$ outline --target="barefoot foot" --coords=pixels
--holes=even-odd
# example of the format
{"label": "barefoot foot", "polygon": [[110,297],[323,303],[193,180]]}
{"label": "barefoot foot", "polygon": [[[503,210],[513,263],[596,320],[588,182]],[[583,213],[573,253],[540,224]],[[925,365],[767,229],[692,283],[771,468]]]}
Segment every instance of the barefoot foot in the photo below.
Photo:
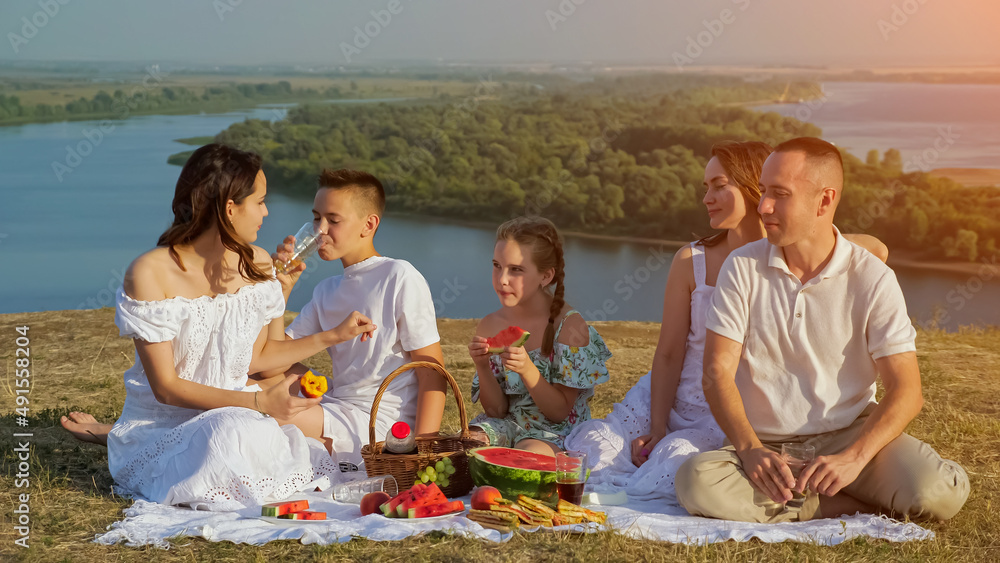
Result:
{"label": "barefoot foot", "polygon": [[107,446],[107,436],[113,426],[109,424],[99,423],[91,414],[73,411],[67,416],[61,417],[60,424],[77,439],[81,441],[100,445]]}

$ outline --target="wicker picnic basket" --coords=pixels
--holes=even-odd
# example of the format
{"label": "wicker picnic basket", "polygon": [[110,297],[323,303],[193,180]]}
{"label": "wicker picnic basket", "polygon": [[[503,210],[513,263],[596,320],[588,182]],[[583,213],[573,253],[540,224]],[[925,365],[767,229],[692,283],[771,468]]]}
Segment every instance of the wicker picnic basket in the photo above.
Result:
{"label": "wicker picnic basket", "polygon": [[[368,476],[393,475],[401,491],[413,485],[418,471],[449,456],[456,471],[449,479],[449,485],[440,489],[449,498],[463,496],[471,490],[473,485],[469,471],[466,451],[476,447],[488,445],[470,436],[466,411],[461,391],[451,374],[443,367],[433,362],[415,361],[401,366],[388,375],[378,389],[371,409],[369,427],[369,444],[362,447],[361,453]],[[399,375],[413,368],[430,368],[441,374],[450,385],[458,405],[461,428],[460,434],[452,436],[416,436],[417,452],[410,454],[397,454],[383,450],[384,441],[376,442],[375,425],[380,401],[390,382]]]}

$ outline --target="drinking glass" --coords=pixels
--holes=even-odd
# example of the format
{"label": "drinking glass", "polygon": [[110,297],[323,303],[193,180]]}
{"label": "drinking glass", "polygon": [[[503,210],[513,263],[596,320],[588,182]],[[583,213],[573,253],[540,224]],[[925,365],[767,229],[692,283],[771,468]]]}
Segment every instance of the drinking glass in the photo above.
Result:
{"label": "drinking glass", "polygon": [[587,453],[578,451],[564,451],[556,454],[556,477],[558,494],[560,499],[577,505],[581,505],[587,473]]}
{"label": "drinking glass", "polygon": [[292,255],[287,261],[283,262],[279,261],[275,263],[275,267],[278,273],[286,274],[303,262],[319,249],[321,242],[321,236],[324,234],[311,221],[304,224],[295,235],[295,241]]}
{"label": "drinking glass", "polygon": [[[798,485],[797,481],[803,469],[811,463],[816,458],[816,451],[814,446],[802,443],[783,443],[781,453],[784,460],[788,466],[796,480],[796,487]],[[797,509],[801,508],[808,494],[810,494],[808,490],[799,493],[793,490],[792,492],[793,498],[786,503],[786,508],[793,508]]]}
{"label": "drinking glass", "polygon": [[362,499],[366,494],[374,492],[385,492],[391,497],[395,497],[398,493],[398,487],[396,481],[393,476],[389,475],[380,476],[353,480],[339,483],[334,486],[333,491],[333,499],[339,502],[355,504],[360,504]]}

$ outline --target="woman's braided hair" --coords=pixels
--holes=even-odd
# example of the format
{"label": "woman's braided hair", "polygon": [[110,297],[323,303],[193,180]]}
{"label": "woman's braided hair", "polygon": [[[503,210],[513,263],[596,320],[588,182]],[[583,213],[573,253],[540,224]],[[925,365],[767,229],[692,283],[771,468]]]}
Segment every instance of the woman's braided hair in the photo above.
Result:
{"label": "woman's braided hair", "polygon": [[558,231],[551,221],[542,217],[533,216],[514,218],[502,224],[497,231],[497,241],[513,241],[524,247],[530,247],[532,260],[539,271],[544,272],[553,268],[555,273],[550,286],[554,284],[553,299],[550,307],[548,323],[544,336],[541,350],[544,355],[549,356],[553,353],[555,330],[555,321],[565,305],[564,290],[565,265],[564,260],[563,243]]}

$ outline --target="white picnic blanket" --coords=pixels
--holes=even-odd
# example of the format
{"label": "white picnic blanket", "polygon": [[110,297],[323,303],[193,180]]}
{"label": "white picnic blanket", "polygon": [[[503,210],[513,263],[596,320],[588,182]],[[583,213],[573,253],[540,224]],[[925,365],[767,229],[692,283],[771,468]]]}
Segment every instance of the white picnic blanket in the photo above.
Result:
{"label": "white picnic blanket", "polygon": [[[348,541],[357,536],[377,541],[398,540],[436,530],[498,542],[508,541],[513,534],[486,529],[460,515],[422,521],[386,518],[379,514],[361,517],[359,506],[332,501],[330,494],[316,492],[293,497],[309,499],[311,510],[327,511],[328,521],[289,521],[276,524],[259,518],[260,508],[234,512],[197,511],[138,500],[124,512],[126,518],[109,526],[108,531],[96,537],[96,543],[135,546],[152,545],[166,549],[171,546],[167,538],[198,537],[208,540],[260,545],[276,540],[298,540],[305,544],[329,544]],[[561,526],[554,529],[584,533],[609,528],[632,538],[700,545],[728,540],[745,541],[755,537],[764,542],[798,541],[833,546],[861,535],[896,542],[931,539],[934,533],[913,523],[903,523],[886,517],[860,514],[798,523],[760,524],[716,520],[690,516],[680,507],[661,503],[632,501],[622,506],[591,506],[608,514],[607,528],[594,525]],[[469,496],[462,499],[469,506]]]}

